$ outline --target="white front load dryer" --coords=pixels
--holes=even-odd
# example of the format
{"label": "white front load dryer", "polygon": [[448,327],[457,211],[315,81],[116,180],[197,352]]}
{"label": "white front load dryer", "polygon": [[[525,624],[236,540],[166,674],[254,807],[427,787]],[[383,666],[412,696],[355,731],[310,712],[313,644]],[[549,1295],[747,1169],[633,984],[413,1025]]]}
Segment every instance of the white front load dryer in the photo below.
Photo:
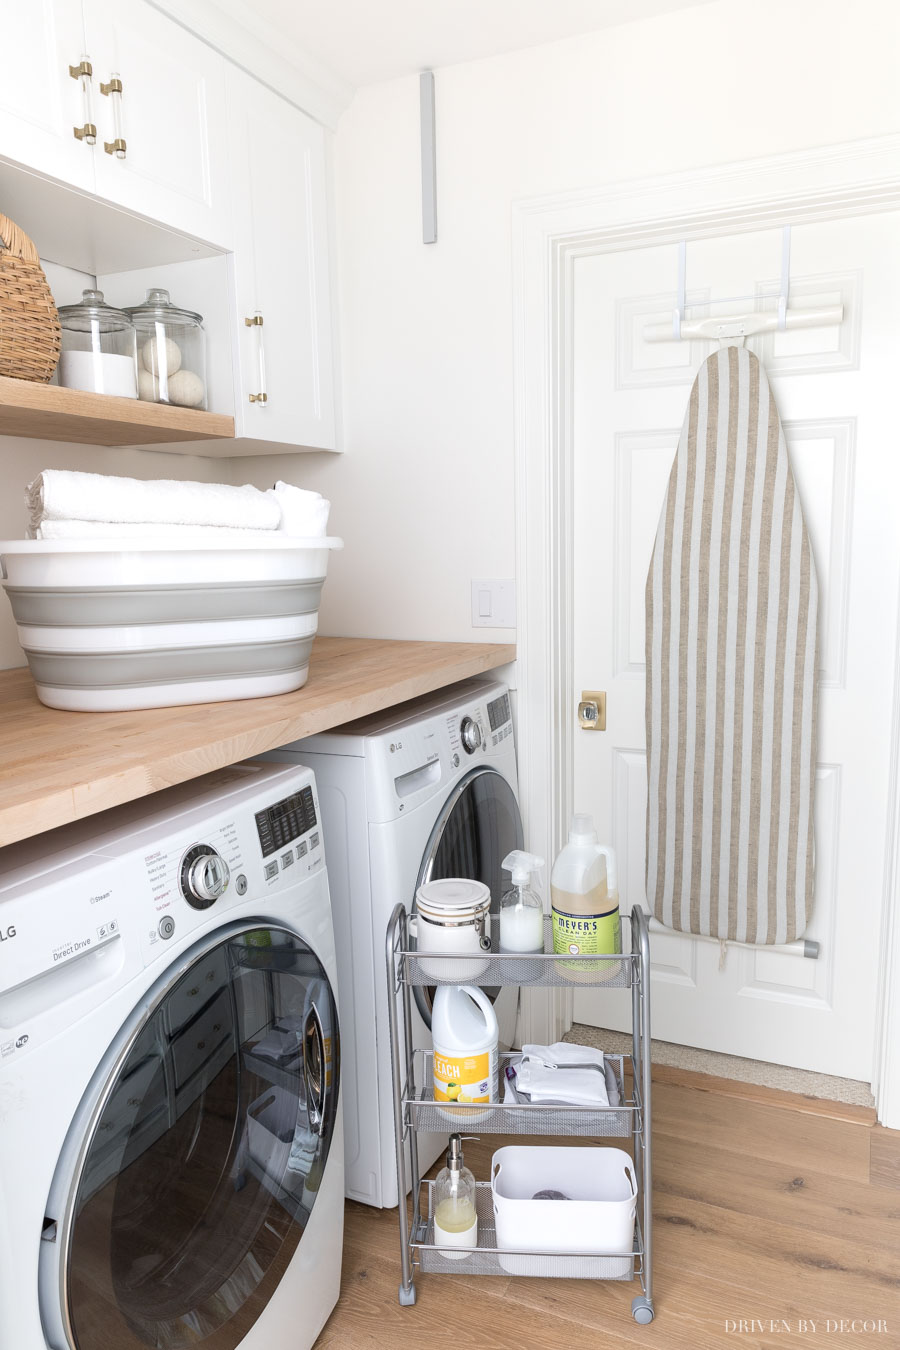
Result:
{"label": "white front load dryer", "polygon": [[0,1279],[0,1346],[8,1350],[309,1350],[328,1317],[339,1293],[344,1193],[335,953],[322,830],[313,773],[300,767],[248,764],[233,767],[0,852]]}
{"label": "white front load dryer", "polygon": [[[314,768],[321,799],[337,946],[343,1037],[346,1194],[369,1205],[388,1207],[398,1204],[385,955],[386,930],[393,909],[400,900],[412,910],[417,887],[427,880],[456,876],[482,880],[492,891],[492,922],[497,935],[500,896],[510,880],[500,869],[506,853],[524,844],[517,795],[516,759],[509,691],[502,683],[472,680],[287,746],[263,758],[301,762]],[[492,991],[502,1044],[509,1045],[514,1037],[519,990],[509,987]],[[413,1035],[416,1048],[430,1049],[430,991],[416,988]],[[447,1145],[447,1134],[418,1135],[419,1158],[423,1172]]]}

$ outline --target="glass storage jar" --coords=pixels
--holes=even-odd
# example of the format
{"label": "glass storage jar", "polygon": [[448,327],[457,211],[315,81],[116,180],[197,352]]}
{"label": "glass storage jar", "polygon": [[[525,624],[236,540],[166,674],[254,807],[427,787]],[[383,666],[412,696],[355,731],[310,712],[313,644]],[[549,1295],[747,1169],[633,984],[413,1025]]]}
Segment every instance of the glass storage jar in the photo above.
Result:
{"label": "glass storage jar", "polygon": [[138,362],[138,397],[145,401],[165,403],[182,407],[203,409],[207,408],[205,334],[201,315],[179,308],[171,303],[168,291],[161,288],[150,288],[143,304],[127,308],[137,332]]}
{"label": "glass storage jar", "polygon": [[59,383],[65,387],[135,399],[137,395],[137,352],[135,328],[128,313],[108,305],[99,290],[85,289],[80,303],[61,307],[58,312],[62,333],[59,366]]}

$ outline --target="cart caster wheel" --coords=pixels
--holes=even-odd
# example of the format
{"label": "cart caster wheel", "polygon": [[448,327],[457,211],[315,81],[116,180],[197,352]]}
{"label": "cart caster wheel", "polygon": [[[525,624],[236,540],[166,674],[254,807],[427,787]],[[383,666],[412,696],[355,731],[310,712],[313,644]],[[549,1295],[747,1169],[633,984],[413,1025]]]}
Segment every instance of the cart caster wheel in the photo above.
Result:
{"label": "cart caster wheel", "polygon": [[414,1284],[407,1289],[401,1284],[398,1291],[398,1298],[401,1306],[413,1306],[416,1302],[417,1292]]}
{"label": "cart caster wheel", "polygon": [[632,1316],[636,1322],[643,1325],[648,1324],[654,1319],[654,1311],[652,1303],[643,1296],[638,1296],[632,1302]]}

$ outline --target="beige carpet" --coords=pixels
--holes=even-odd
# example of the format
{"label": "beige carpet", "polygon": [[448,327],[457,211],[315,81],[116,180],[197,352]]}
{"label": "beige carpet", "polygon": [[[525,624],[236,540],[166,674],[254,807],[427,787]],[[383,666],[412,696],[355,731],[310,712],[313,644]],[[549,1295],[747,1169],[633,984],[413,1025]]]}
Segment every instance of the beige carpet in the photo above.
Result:
{"label": "beige carpet", "polygon": [[[846,1103],[874,1107],[874,1099],[867,1083],[679,1045],[653,1039],[652,1044],[652,1060],[657,1063]],[[563,1040],[588,1045],[615,1053],[629,1052],[631,1048],[631,1035],[576,1023]]]}

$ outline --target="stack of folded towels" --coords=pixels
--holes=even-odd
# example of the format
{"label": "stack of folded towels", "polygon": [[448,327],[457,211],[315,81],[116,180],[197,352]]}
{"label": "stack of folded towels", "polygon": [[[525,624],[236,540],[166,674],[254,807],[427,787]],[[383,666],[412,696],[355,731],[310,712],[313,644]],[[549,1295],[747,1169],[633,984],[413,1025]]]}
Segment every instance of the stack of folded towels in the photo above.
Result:
{"label": "stack of folded towels", "polygon": [[325,536],[330,504],[322,495],[278,481],[274,488],[263,492],[250,485],[239,486],[167,480],[140,480],[64,470],[45,470],[27,487],[25,500],[29,514],[28,537],[39,540],[148,537],[196,542],[269,542],[279,534],[305,539]]}
{"label": "stack of folded towels", "polygon": [[538,1104],[566,1104],[586,1106],[618,1106],[621,1101],[620,1089],[613,1066],[600,1051],[592,1047],[571,1043],[559,1042],[549,1046],[525,1043],[520,1057],[512,1057],[506,1076],[504,1101]]}

